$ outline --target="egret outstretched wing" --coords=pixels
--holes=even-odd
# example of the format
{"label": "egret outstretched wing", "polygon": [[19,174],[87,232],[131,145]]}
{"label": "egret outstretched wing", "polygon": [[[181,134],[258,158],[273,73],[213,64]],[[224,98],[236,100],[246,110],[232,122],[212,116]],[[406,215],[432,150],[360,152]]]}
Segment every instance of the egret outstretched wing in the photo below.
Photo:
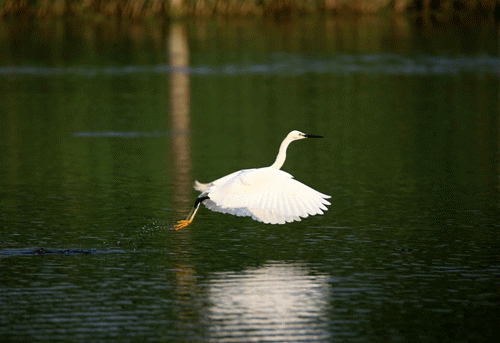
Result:
{"label": "egret outstretched wing", "polygon": [[275,224],[283,224],[287,222],[298,221],[311,215],[320,214],[327,210],[326,205],[331,205],[326,199],[331,197],[321,193],[294,179],[292,175],[280,170],[268,167],[268,168],[242,170],[217,180],[202,194],[209,197],[203,203],[208,209],[223,213],[227,213],[239,216],[249,216],[256,220],[266,223]]}

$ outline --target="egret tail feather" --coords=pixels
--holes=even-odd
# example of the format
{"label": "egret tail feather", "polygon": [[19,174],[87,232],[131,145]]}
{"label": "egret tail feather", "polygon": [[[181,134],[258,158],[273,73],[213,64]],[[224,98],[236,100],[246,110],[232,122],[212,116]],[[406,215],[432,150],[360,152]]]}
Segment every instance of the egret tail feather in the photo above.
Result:
{"label": "egret tail feather", "polygon": [[212,184],[210,183],[202,183],[196,180],[195,179],[194,186],[193,184],[194,189],[200,192],[203,192],[207,190]]}

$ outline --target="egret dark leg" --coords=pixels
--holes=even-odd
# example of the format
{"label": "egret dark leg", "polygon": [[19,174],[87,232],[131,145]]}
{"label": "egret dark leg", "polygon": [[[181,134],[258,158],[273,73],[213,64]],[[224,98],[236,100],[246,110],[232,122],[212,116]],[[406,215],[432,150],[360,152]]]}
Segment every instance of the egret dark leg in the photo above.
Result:
{"label": "egret dark leg", "polygon": [[200,205],[203,201],[209,198],[208,196],[203,196],[205,197],[197,198],[197,199],[192,209],[185,220],[179,220],[177,223],[171,230],[178,230],[189,225],[193,220],[196,213],[197,212]]}

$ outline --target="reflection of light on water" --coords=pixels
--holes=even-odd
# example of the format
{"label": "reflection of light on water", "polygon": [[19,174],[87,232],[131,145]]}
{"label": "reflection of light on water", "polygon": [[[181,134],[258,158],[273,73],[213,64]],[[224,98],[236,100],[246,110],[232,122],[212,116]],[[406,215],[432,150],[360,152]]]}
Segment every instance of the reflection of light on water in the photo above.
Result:
{"label": "reflection of light on water", "polygon": [[239,272],[216,273],[209,286],[208,298],[211,303],[208,316],[211,323],[209,331],[212,340],[229,342],[252,341],[302,341],[307,342],[323,340],[329,337],[328,326],[326,312],[329,290],[329,286],[325,276],[316,276],[308,275],[307,269],[299,265],[281,264],[270,264],[258,269]]}
{"label": "reflection of light on water", "polygon": [[[178,205],[181,201],[187,203],[191,201],[188,197],[191,191],[192,183],[191,171],[192,167],[191,154],[191,141],[188,133],[190,129],[190,75],[178,71],[170,73],[170,86],[169,90],[170,106],[170,125],[175,134],[171,136],[170,142],[172,151],[174,197],[175,203]],[[171,65],[177,67],[185,67],[189,65],[189,48],[187,38],[186,30],[183,24],[174,22],[170,28],[170,33],[168,41],[168,54]]]}

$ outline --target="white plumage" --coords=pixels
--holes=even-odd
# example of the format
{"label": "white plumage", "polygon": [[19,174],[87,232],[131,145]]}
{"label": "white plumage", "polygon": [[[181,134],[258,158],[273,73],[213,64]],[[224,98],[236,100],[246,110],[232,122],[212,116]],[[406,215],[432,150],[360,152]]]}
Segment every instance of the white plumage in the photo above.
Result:
{"label": "white plumage", "polygon": [[321,193],[294,179],[292,175],[280,170],[286,158],[286,151],[289,144],[295,140],[307,138],[318,138],[322,136],[310,135],[294,130],[288,134],[282,143],[275,162],[269,167],[254,169],[247,169],[238,171],[206,184],[195,181],[194,188],[201,192],[192,210],[186,220],[181,220],[173,227],[174,231],[191,224],[201,202],[210,210],[240,216],[248,216],[255,220],[269,224],[284,224],[288,222],[298,221],[311,215],[322,214],[330,203],[327,199],[331,197]]}

